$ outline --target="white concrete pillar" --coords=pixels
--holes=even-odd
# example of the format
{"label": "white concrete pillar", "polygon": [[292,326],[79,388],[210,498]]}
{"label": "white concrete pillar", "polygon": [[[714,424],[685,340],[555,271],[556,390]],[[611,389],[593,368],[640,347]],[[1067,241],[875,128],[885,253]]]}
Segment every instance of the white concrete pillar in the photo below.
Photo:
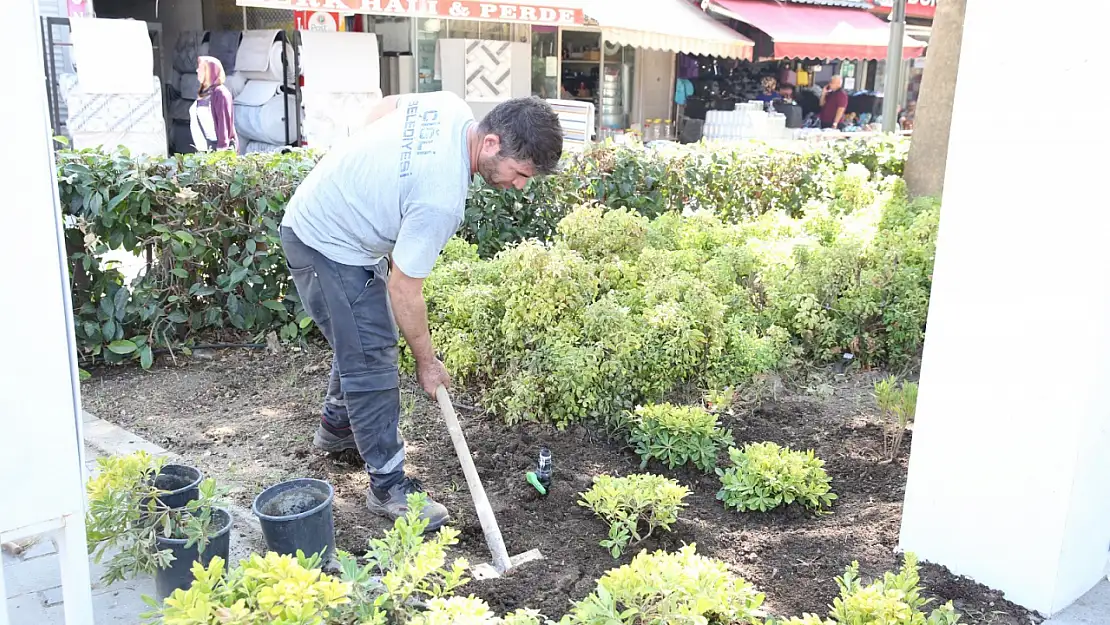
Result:
{"label": "white concrete pillar", "polygon": [[1107,121],[1106,47],[1110,2],[1085,0],[1067,5],[975,0],[968,2],[955,98],[932,296],[900,544],[901,548],[1005,592],[1007,599],[1049,615],[1060,611],[1105,576],[1110,545],[1110,198],[1110,125]]}
{"label": "white concrete pillar", "polygon": [[[7,541],[34,535],[51,535],[59,544],[66,625],[91,625],[93,621],[85,534],[81,418],[70,298],[49,123],[41,40],[35,0],[0,0],[0,22],[6,26],[4,80],[9,89],[0,103],[0,117],[4,128],[0,158],[0,331],[3,337],[3,353],[0,357],[0,539]],[[0,623],[6,622],[6,605],[0,602]]]}

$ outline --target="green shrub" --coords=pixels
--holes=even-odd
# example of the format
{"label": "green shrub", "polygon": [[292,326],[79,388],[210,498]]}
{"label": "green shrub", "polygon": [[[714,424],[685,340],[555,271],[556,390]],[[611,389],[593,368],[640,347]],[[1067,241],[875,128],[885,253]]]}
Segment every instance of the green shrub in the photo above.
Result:
{"label": "green shrub", "polygon": [[677,406],[670,404],[640,406],[628,418],[629,440],[642,460],[641,468],[646,467],[649,460],[657,459],[671,469],[690,463],[705,472],[711,472],[715,468],[719,449],[733,444],[732,432],[719,428],[716,416],[698,407]]}
{"label": "green shrub", "polygon": [[722,486],[717,495],[727,508],[743,511],[767,511],[783,505],[799,503],[809,510],[820,513],[830,506],[836,498],[830,487],[831,481],[823,467],[824,462],[815,457],[812,450],[803,453],[780,447],[770,442],[748,444],[743,449],[729,448],[729,455],[733,466],[723,470],[717,470]]}
{"label": "green shrub", "polygon": [[[689,489],[668,478],[651,474],[641,474],[619,478],[603,475],[595,477],[593,486],[582,495],[579,505],[588,508],[605,521],[609,527],[608,538],[600,543],[615,558],[647,539],[658,528],[669,531],[678,517],[681,508],[687,505],[682,501],[689,493]],[[646,526],[646,532],[641,535],[640,526]]]}
{"label": "green shrub", "polygon": [[[561,426],[586,419],[612,420],[639,404],[662,401],[685,387],[720,388],[740,385],[798,359],[828,363],[851,351],[864,366],[904,362],[916,356],[922,342],[935,241],[936,205],[905,201],[897,184],[887,199],[841,216],[822,209],[800,220],[775,212],[733,225],[706,211],[663,215],[645,224],[638,215],[586,205],[571,213],[560,227],[561,235],[554,243],[525,242],[486,260],[476,259],[472,248],[454,242],[424,286],[433,338],[452,374],[479,389],[484,405],[511,423],[532,419]],[[697,458],[704,468],[713,462]]]}
{"label": "green shrub", "polygon": [[870,183],[871,172],[865,166],[855,163],[850,163],[845,170],[836,174],[831,185],[832,205],[839,213],[845,214],[864,209],[872,204],[876,198],[876,190]]}
{"label": "green shrub", "polygon": [[612,624],[641,625],[675,623],[703,623],[754,624],[762,622],[760,609],[764,596],[743,579],[731,573],[723,562],[698,555],[694,545],[688,545],[673,554],[660,551],[650,554],[644,552],[636,556],[630,564],[608,572],[599,580],[595,591],[573,605],[571,612],[560,621],[561,625],[591,625]]}
{"label": "green shrub", "polygon": [[896,376],[891,376],[876,383],[874,387],[874,395],[882,416],[885,428],[884,447],[884,453],[888,460],[892,460],[898,455],[906,429],[913,421],[915,416],[918,392],[918,384],[911,382],[903,382],[899,385]]}
{"label": "green shrub", "polygon": [[464,576],[469,564],[461,557],[447,567],[447,548],[458,543],[458,531],[450,527],[442,527],[430,541],[423,535],[429,521],[419,518],[427,499],[427,494],[417,492],[407,496],[408,510],[381,539],[370,539],[367,555],[368,563],[361,566],[353,555],[338,553],[343,581],[350,584],[352,602],[344,615],[365,624],[378,623],[406,622],[417,614],[415,602],[449,597],[454,590],[469,580]]}
{"label": "green shrub", "polygon": [[[834,601],[827,619],[823,619],[808,613],[801,618],[792,618],[778,625],[956,625],[961,618],[950,602],[933,610],[927,616],[923,610],[931,601],[921,597],[917,558],[911,553],[907,553],[899,573],[886,572],[883,577],[865,586],[860,580],[858,562],[853,562],[842,576],[836,579],[841,592]],[[775,625],[770,620],[767,625]]]}
{"label": "green shrub", "polygon": [[220,527],[216,523],[213,513],[216,507],[223,505],[223,492],[210,477],[199,484],[199,496],[182,508],[170,509],[157,498],[165,492],[157,488],[155,479],[165,463],[165,459],[141,451],[123,456],[106,456],[97,459],[97,474],[87,481],[86,539],[89,552],[97,564],[107,559],[100,581],[107,584],[142,575],[151,575],[170,566],[175,556],[170,549],[158,549],[158,536],[187,540],[185,547],[203,551]]}
{"label": "green shrub", "polygon": [[[448,289],[434,294],[433,331],[445,347],[453,372],[482,381],[487,402],[512,420],[531,419],[563,423],[630,410],[637,402],[658,400],[688,382],[705,388],[735,385],[779,365],[787,355],[828,362],[851,350],[862,364],[903,363],[916,355],[922,341],[938,212],[934,203],[902,201],[901,185],[869,182],[887,175],[898,151],[881,141],[872,147],[687,147],[671,152],[607,144],[565,158],[562,171],[515,192],[473,185],[460,237],[472,244],[453,243],[438,264],[434,281]],[[273,155],[207,154],[155,159],[87,150],[59,152],[59,184],[72,277],[77,347],[82,361],[153,363],[156,349],[183,349],[205,340],[260,342],[271,333],[295,341],[313,331],[285,269],[277,230],[286,201],[317,160],[310,150]],[[866,185],[896,198],[844,215],[825,206],[844,163],[857,163],[873,171]],[[112,249],[146,256],[145,268],[131,285],[104,257]],[[527,236],[541,240],[508,249]],[[502,272],[513,276],[508,286],[498,282]]]}
{"label": "green shrub", "polygon": [[311,558],[284,556],[271,552],[264,556],[253,554],[234,569],[226,571],[223,559],[215,556],[206,568],[197,561],[192,566],[194,581],[188,590],[177,589],[160,605],[148,599],[154,610],[142,618],[156,618],[161,625],[210,625],[216,623],[231,625],[260,625],[276,623],[307,625],[322,625],[333,622],[332,617],[351,601],[348,596],[349,585],[321,572],[318,557]]}

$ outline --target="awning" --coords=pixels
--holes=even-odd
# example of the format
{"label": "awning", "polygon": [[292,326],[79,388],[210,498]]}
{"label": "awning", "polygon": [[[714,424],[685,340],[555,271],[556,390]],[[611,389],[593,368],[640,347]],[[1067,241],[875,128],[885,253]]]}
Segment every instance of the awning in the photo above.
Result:
{"label": "awning", "polygon": [[[707,0],[707,9],[749,25],[767,34],[773,41],[773,58],[860,59],[885,59],[889,42],[890,24],[864,10],[839,7],[789,4],[760,0]],[[910,59],[920,55],[926,45],[907,36],[904,45],[904,58]]]}
{"label": "awning", "polygon": [[578,2],[568,2],[564,0],[453,0],[449,2],[442,0],[236,0],[236,5],[248,7],[379,15],[387,15],[522,23],[539,25],[562,26],[582,25],[584,21],[583,12],[577,6]]}
{"label": "awning", "polygon": [[749,39],[727,27],[685,0],[584,0],[583,5],[585,14],[598,22],[606,41],[640,48],[664,50],[690,54],[751,59],[754,43]]}

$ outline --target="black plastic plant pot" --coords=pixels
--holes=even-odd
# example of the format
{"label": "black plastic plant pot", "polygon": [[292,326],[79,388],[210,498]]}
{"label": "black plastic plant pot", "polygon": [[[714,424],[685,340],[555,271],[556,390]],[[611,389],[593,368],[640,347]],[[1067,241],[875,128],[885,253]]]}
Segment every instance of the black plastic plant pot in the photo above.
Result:
{"label": "black plastic plant pot", "polygon": [[184,465],[168,464],[163,466],[154,479],[154,484],[162,493],[157,496],[158,502],[170,509],[182,508],[199,497],[199,486],[203,478],[202,473],[196,468]]}
{"label": "black plastic plant pot", "polygon": [[333,555],[335,548],[333,508],[334,490],[328,482],[309,478],[299,478],[274,485],[259,494],[254,500],[252,507],[253,512],[259,519],[268,549],[283,555],[295,555],[298,549],[308,556],[320,553],[325,563]]}
{"label": "black plastic plant pot", "polygon": [[214,508],[212,512],[213,520],[213,527],[218,528],[210,538],[203,552],[200,552],[196,544],[187,548],[187,539],[166,538],[162,536],[157,536],[157,546],[159,550],[169,549],[175,557],[168,568],[158,570],[155,575],[156,589],[159,601],[165,599],[178,589],[189,589],[194,579],[191,570],[193,563],[198,561],[206,567],[214,557],[219,555],[226,563],[229,555],[232,520],[230,513],[223,508]]}

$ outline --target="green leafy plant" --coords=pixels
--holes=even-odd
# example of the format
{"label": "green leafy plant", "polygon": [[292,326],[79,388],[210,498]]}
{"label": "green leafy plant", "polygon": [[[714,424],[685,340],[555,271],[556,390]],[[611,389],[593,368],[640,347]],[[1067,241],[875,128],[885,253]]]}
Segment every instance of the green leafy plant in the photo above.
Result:
{"label": "green leafy plant", "polygon": [[484,601],[473,597],[452,597],[450,598],[435,598],[428,602],[427,610],[419,613],[409,621],[409,625],[541,625],[542,617],[534,610],[521,609],[498,618]]}
{"label": "green leafy plant", "polygon": [[430,541],[423,536],[429,521],[419,518],[427,499],[427,494],[417,492],[407,496],[408,512],[397,520],[383,538],[370,540],[366,564],[361,566],[356,558],[346,553],[338,553],[343,581],[351,585],[352,604],[345,615],[363,624],[407,622],[417,614],[415,603],[450,596],[454,590],[469,580],[464,576],[469,563],[461,557],[447,566],[447,548],[458,543],[458,530],[443,526]]}
{"label": "green leafy plant", "polygon": [[87,500],[86,527],[88,548],[95,562],[101,563],[110,552],[102,578],[106,584],[144,574],[151,574],[170,565],[173,560],[172,551],[158,549],[157,537],[187,539],[186,548],[197,547],[202,553],[218,528],[213,513],[215,508],[222,503],[223,493],[212,478],[203,480],[199,487],[199,497],[180,509],[169,509],[157,497],[163,492],[155,484],[155,478],[165,461],[142,451],[125,456],[110,456],[97,458],[98,474],[88,480],[86,487]]}
{"label": "green leafy plant", "polygon": [[690,463],[703,471],[711,472],[715,467],[719,450],[734,443],[731,432],[720,428],[716,416],[698,407],[677,406],[670,404],[659,404],[639,407],[628,418],[629,440],[642,460],[641,468],[646,467],[649,460],[656,459],[673,468]]}
{"label": "green leafy plant", "polygon": [[731,573],[723,562],[696,554],[696,545],[688,545],[674,553],[658,552],[638,554],[629,564],[608,572],[599,580],[595,591],[573,605],[571,612],[560,621],[561,625],[587,625],[614,624],[637,625],[676,623],[703,623],[756,624],[761,622],[762,614],[760,610],[764,596],[743,579]]}
{"label": "green leafy plant", "polygon": [[823,461],[817,458],[812,451],[800,452],[781,447],[770,442],[748,444],[743,449],[729,448],[729,454],[732,466],[724,470],[717,470],[722,486],[716,496],[728,508],[743,511],[767,511],[783,505],[798,503],[810,510],[819,513],[824,512],[837,497],[831,490],[831,480],[823,467]]}
{"label": "green leafy plant", "polygon": [[[853,562],[837,580],[841,592],[831,607],[828,620],[811,614],[778,623],[780,625],[955,625],[960,622],[960,616],[949,602],[927,614],[923,611],[931,601],[923,598],[921,592],[917,558],[911,553],[907,553],[899,573],[888,572],[867,586],[861,582],[858,562]],[[775,625],[772,620],[767,625]]]}
{"label": "green leafy plant", "polygon": [[226,571],[223,559],[216,556],[206,567],[194,562],[192,570],[195,579],[189,589],[177,589],[161,604],[144,597],[153,610],[142,617],[160,625],[320,625],[337,622],[333,619],[341,608],[349,604],[349,585],[320,571],[318,556],[307,558],[300,552],[294,557],[271,552],[265,555],[253,554],[230,571]]}
{"label": "green leafy plant", "polygon": [[[681,508],[687,505],[682,501],[690,492],[688,488],[671,479],[651,474],[639,474],[620,478],[604,475],[595,477],[593,486],[582,495],[579,505],[588,508],[609,525],[608,538],[599,543],[617,559],[624,551],[635,547],[652,535],[657,528],[669,531],[677,519]],[[641,526],[647,529],[641,534]]]}
{"label": "green leafy plant", "polygon": [[895,376],[891,376],[876,383],[874,387],[874,395],[883,419],[885,432],[884,441],[884,454],[888,460],[893,461],[900,451],[905,432],[915,417],[918,392],[918,384],[911,382],[899,382]]}

